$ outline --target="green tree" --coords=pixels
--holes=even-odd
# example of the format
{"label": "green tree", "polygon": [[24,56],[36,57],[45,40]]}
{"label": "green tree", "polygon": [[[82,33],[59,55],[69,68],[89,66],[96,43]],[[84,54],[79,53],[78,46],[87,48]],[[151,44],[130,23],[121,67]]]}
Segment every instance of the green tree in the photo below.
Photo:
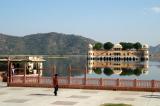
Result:
{"label": "green tree", "polygon": [[96,43],[93,47],[93,49],[98,50],[100,50],[102,47],[102,43]]}
{"label": "green tree", "polygon": [[142,48],[142,44],[138,42],[136,43],[134,43],[133,46],[135,49],[141,49]]}
{"label": "green tree", "polygon": [[92,70],[97,74],[101,74],[102,73],[101,68],[96,68]]}
{"label": "green tree", "polygon": [[122,44],[123,50],[127,50],[127,43],[125,42],[120,42],[121,46]]}
{"label": "green tree", "polygon": [[120,76],[129,76],[134,74],[134,70],[129,68],[122,68],[122,74],[121,72]]}
{"label": "green tree", "polygon": [[140,76],[142,73],[142,69],[141,68],[137,68],[134,70],[134,74],[137,76]]}
{"label": "green tree", "polygon": [[134,44],[129,42],[128,43],[126,42],[120,42],[121,46],[122,44],[123,50],[133,49],[134,48]]}
{"label": "green tree", "polygon": [[128,42],[127,45],[127,49],[133,49],[135,47],[133,45],[135,44]]}
{"label": "green tree", "polygon": [[113,70],[110,68],[104,68],[104,71],[103,71],[105,75],[109,76],[113,74]]}
{"label": "green tree", "polygon": [[103,49],[110,50],[112,47],[113,49],[114,44],[110,42],[105,42],[107,43],[104,43],[103,47],[105,48]]}

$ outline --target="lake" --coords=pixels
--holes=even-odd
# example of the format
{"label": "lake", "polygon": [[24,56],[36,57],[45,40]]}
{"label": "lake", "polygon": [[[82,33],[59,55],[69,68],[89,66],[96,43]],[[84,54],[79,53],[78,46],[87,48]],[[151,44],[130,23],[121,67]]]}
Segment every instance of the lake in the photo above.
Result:
{"label": "lake", "polygon": [[[87,61],[87,57],[85,56],[67,56],[63,57],[45,57],[44,67],[50,67],[54,65],[56,65],[56,71],[59,75],[60,76],[68,76],[69,74],[68,68],[70,64],[71,68],[72,66],[71,76],[78,77],[84,77],[84,71],[87,65],[88,70],[87,73],[87,75],[88,78],[114,78],[133,79],[137,79],[152,80],[152,79],[156,80],[160,80],[160,62],[153,61],[141,62],[129,62],[111,61],[113,62],[105,61]],[[45,76],[51,76],[51,71],[44,71],[43,74]]]}

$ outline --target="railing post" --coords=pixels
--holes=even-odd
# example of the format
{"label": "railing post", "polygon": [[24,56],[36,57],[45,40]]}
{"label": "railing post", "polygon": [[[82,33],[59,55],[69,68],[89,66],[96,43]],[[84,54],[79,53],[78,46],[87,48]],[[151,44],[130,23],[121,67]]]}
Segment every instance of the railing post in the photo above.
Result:
{"label": "railing post", "polygon": [[69,74],[68,79],[68,83],[70,86],[71,80],[71,72],[72,68],[71,70],[71,65],[69,65],[68,70]]}
{"label": "railing post", "polygon": [[104,79],[100,78],[100,86],[103,86],[103,80]]}
{"label": "railing post", "polygon": [[120,79],[117,79],[117,87],[119,87],[120,83]]}
{"label": "railing post", "polygon": [[56,67],[57,66],[53,65],[52,70],[52,78],[53,82],[52,85],[54,85],[54,79],[56,72]]}
{"label": "railing post", "polygon": [[24,77],[23,82],[25,85],[26,79],[26,63],[25,61],[24,68]]}
{"label": "railing post", "polygon": [[86,85],[87,79],[87,66],[85,67],[84,78],[84,85]]}
{"label": "railing post", "polygon": [[38,84],[40,84],[40,70],[38,66],[37,70],[38,68],[37,72],[38,70]]}
{"label": "railing post", "polygon": [[151,80],[152,88],[155,88],[155,80]]}
{"label": "railing post", "polygon": [[53,65],[53,70],[52,68],[53,73],[53,77],[55,75],[56,71],[56,67],[57,66]]}
{"label": "railing post", "polygon": [[134,86],[136,89],[137,85],[137,79],[134,79]]}

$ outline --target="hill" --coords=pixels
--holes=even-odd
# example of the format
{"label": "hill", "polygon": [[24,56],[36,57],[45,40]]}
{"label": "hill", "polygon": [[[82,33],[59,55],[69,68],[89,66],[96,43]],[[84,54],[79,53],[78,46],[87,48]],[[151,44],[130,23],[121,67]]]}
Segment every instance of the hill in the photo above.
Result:
{"label": "hill", "polygon": [[154,47],[152,46],[150,46],[150,52],[154,54],[159,53],[160,53],[160,44]]}
{"label": "hill", "polygon": [[93,44],[97,41],[95,41],[91,39],[76,35],[72,34],[65,34],[53,32],[49,32],[51,33],[41,33],[28,35],[21,37],[13,36],[2,34],[0,34],[0,54],[8,55],[9,54],[13,55],[14,54],[19,55],[17,54],[38,55],[65,55],[82,54],[86,54],[88,49],[88,45],[89,43]]}
{"label": "hill", "polygon": [[[86,54],[88,49],[88,45],[89,43],[93,44],[97,42],[94,40],[80,36],[72,34],[65,34],[53,32],[49,32],[51,33],[41,33],[28,35],[21,37],[14,36],[2,34],[0,34],[0,54],[3,55],[8,55],[8,54],[12,55],[16,54],[16,55],[20,54],[29,55],[68,55],[74,55],[74,54],[78,55],[82,54]],[[151,58],[155,58],[160,59],[160,44],[154,47],[152,46],[151,45],[149,49],[151,57]]]}
{"label": "hill", "polygon": [[154,47],[152,46],[151,45],[149,49],[152,61],[153,60],[160,60],[160,44]]}

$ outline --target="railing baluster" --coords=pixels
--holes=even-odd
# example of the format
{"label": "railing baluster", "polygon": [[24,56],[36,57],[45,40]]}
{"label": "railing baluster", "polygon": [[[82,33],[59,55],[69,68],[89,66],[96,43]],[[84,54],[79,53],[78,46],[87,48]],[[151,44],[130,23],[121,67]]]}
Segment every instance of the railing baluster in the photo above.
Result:
{"label": "railing baluster", "polygon": [[120,79],[117,79],[117,87],[121,86],[120,85]]}
{"label": "railing baluster", "polygon": [[155,88],[155,80],[151,80],[152,86],[152,88]]}
{"label": "railing baluster", "polygon": [[134,79],[134,86],[136,89],[137,85],[137,81],[138,80]]}

